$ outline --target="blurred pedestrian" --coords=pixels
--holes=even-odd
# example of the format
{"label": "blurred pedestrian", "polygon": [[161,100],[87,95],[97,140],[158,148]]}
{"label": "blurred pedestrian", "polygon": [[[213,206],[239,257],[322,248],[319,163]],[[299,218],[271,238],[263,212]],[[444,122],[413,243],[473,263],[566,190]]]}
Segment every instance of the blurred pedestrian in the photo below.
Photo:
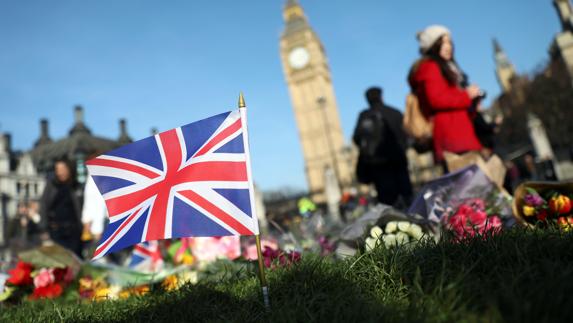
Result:
{"label": "blurred pedestrian", "polygon": [[51,240],[72,251],[81,258],[81,236],[82,230],[81,219],[82,197],[82,189],[80,184],[76,181],[74,168],[69,160],[65,159],[59,159],[54,164],[55,177],[47,182],[41,201],[41,210],[42,226],[47,232]]}
{"label": "blurred pedestrian", "polygon": [[20,251],[38,246],[40,243],[40,218],[37,212],[38,207],[36,202],[22,202],[18,204],[17,214],[9,221],[7,231],[7,236],[9,240],[11,252],[15,255]]}
{"label": "blurred pedestrian", "polygon": [[476,135],[473,124],[472,115],[469,110],[474,106],[474,100],[478,100],[483,93],[477,85],[470,85],[464,88],[465,76],[454,59],[454,48],[451,38],[451,33],[445,26],[433,25],[428,27],[418,34],[421,57],[412,67],[408,78],[412,91],[418,98],[423,113],[433,119],[433,143],[434,155],[436,162],[443,163],[444,159],[443,153],[447,151],[459,154],[471,151],[480,151],[482,147]]}
{"label": "blurred pedestrian", "polygon": [[353,141],[359,148],[359,157],[357,167],[357,177],[363,184],[373,183],[376,189],[378,201],[381,203],[398,207],[406,207],[410,202],[412,195],[412,189],[408,169],[408,161],[405,153],[406,145],[406,136],[402,128],[402,113],[395,108],[384,104],[382,96],[382,89],[378,87],[370,87],[365,94],[369,107],[360,113],[353,136]]}

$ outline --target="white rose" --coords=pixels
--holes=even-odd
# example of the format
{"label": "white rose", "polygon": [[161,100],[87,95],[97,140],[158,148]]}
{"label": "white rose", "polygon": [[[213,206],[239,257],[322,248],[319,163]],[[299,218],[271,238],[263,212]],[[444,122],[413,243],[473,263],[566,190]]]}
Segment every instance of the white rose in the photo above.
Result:
{"label": "white rose", "polygon": [[366,250],[369,251],[373,250],[375,247],[377,243],[377,239],[375,238],[367,237],[365,243],[366,241]]}
{"label": "white rose", "polygon": [[416,240],[418,240],[422,238],[423,234],[422,228],[418,225],[416,224],[412,224],[409,229],[408,232],[412,238],[413,237]]}
{"label": "white rose", "polygon": [[406,221],[402,221],[398,222],[398,229],[403,232],[407,232],[411,225],[411,223]]}
{"label": "white rose", "polygon": [[385,228],[385,232],[388,234],[394,233],[397,229],[397,221],[391,221],[387,223]]}
{"label": "white rose", "polygon": [[396,245],[396,235],[394,234],[386,234],[388,235],[383,235],[382,238],[386,247],[389,248]]}
{"label": "white rose", "polygon": [[370,236],[376,239],[379,239],[382,234],[383,234],[383,230],[378,226],[375,226],[371,228],[370,232]]}
{"label": "white rose", "polygon": [[409,242],[409,238],[407,234],[403,232],[398,232],[396,235],[396,240],[398,244],[404,244]]}

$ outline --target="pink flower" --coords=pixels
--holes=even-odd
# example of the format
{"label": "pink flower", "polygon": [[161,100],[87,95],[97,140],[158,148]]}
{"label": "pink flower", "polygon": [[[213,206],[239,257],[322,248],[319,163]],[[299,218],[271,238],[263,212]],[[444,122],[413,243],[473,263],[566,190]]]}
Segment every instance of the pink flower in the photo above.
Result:
{"label": "pink flower", "polygon": [[278,266],[287,266],[293,263],[298,262],[301,258],[301,253],[294,251],[289,253],[285,253],[279,249],[274,249],[268,247],[262,252],[264,259],[264,263],[265,267],[273,269],[277,267],[275,261],[278,260]]}
{"label": "pink flower", "polygon": [[232,260],[240,256],[240,238],[237,236],[230,236],[226,237],[209,237],[193,238],[191,245],[191,249],[194,257],[199,261],[212,261],[218,258],[226,258]]}
{"label": "pink flower", "polygon": [[499,217],[494,215],[495,216],[490,216],[487,221],[485,228],[486,231],[490,231],[491,230],[496,232],[500,230],[502,226],[502,222],[500,218]]}
{"label": "pink flower", "polygon": [[[254,244],[249,244],[244,250],[243,257],[244,257],[249,260],[257,260],[258,258],[256,245]],[[261,240],[261,247],[264,251],[267,247],[273,249],[278,248],[278,244],[274,241],[268,240]]]}
{"label": "pink flower", "polygon": [[43,267],[34,279],[34,284],[36,288],[40,288],[45,287],[55,282],[55,278],[51,270]]}
{"label": "pink flower", "polygon": [[469,215],[469,220],[473,226],[480,227],[484,226],[487,219],[487,214],[483,211],[475,211]]}

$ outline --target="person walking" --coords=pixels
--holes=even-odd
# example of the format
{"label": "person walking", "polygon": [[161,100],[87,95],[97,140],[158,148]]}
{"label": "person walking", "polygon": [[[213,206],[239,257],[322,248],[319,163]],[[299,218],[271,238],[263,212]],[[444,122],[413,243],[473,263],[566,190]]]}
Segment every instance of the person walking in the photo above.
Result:
{"label": "person walking", "polygon": [[402,128],[402,113],[394,108],[384,104],[382,96],[382,89],[378,87],[370,87],[365,94],[369,107],[360,113],[353,136],[353,141],[359,148],[360,152],[357,167],[357,177],[360,182],[367,184],[373,183],[376,189],[378,201],[381,203],[398,207],[406,207],[410,202],[412,195],[412,188],[409,176],[407,158],[405,153],[406,145],[406,136]]}
{"label": "person walking", "polygon": [[49,238],[56,243],[74,252],[78,257],[82,258],[81,251],[81,240],[82,226],[81,222],[82,192],[81,185],[76,181],[71,163],[65,159],[61,159],[56,161],[54,166],[55,176],[52,180],[48,180],[41,199],[41,206],[40,211],[42,227],[49,234]]}
{"label": "person walking", "polygon": [[445,26],[433,25],[419,32],[417,36],[422,57],[411,68],[408,79],[413,94],[417,96],[422,111],[425,116],[433,121],[433,137],[432,142],[435,161],[445,165],[443,153],[447,151],[459,154],[471,151],[480,151],[482,146],[476,135],[472,119],[475,115],[474,103],[480,98],[482,92],[477,85],[470,85],[464,88],[466,78],[454,59],[454,48],[451,38],[451,33]]}

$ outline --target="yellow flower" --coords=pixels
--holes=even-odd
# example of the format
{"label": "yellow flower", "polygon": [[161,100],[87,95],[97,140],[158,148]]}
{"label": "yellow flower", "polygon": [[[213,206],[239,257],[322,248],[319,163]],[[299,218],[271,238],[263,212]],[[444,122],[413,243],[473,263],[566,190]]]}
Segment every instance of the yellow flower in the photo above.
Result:
{"label": "yellow flower", "polygon": [[535,207],[529,206],[524,206],[523,209],[523,214],[526,216],[531,216],[535,215]]}
{"label": "yellow flower", "polygon": [[170,291],[177,289],[179,287],[178,280],[176,275],[169,275],[171,276],[167,276],[163,282],[162,285],[165,290]]}
{"label": "yellow flower", "polygon": [[147,294],[149,291],[149,286],[145,285],[141,286],[125,289],[119,292],[119,298],[124,299],[129,297],[135,295],[139,296]]}
{"label": "yellow flower", "polygon": [[194,260],[194,257],[190,254],[186,253],[182,256],[181,263],[187,265],[193,264]]}
{"label": "yellow flower", "polygon": [[110,286],[112,287],[100,288],[95,290],[93,298],[94,300],[99,301],[111,299],[117,299],[119,293],[121,289],[119,286]]}

